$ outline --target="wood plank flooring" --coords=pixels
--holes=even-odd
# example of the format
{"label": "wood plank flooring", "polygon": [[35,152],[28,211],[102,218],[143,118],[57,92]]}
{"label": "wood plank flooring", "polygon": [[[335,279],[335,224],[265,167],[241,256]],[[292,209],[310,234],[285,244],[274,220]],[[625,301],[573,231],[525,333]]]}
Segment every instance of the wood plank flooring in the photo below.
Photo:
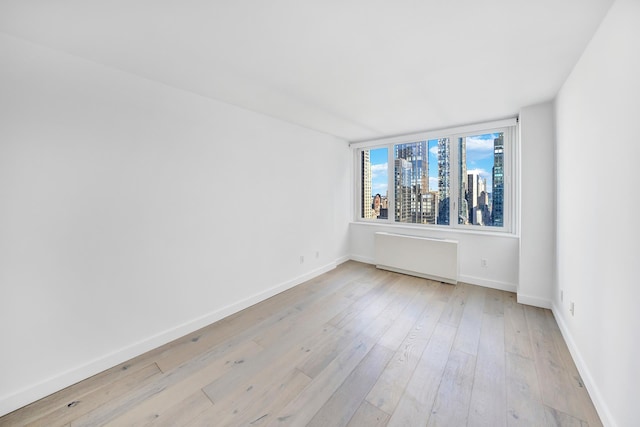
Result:
{"label": "wood plank flooring", "polygon": [[517,304],[514,294],[461,283],[455,286],[379,270],[372,266],[350,261],[334,270],[164,346],[147,353],[0,418],[0,426],[148,426],[431,426],[602,426],[550,311]]}

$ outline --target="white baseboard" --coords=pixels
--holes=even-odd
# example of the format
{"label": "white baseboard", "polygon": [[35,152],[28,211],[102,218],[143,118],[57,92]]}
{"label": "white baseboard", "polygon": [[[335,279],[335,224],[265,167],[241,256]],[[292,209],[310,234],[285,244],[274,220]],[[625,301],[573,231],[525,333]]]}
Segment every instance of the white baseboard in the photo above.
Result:
{"label": "white baseboard", "polygon": [[548,300],[521,294],[522,293],[517,293],[517,301],[518,303],[537,307],[541,308],[550,309],[552,308],[551,302]]}
{"label": "white baseboard", "polygon": [[551,308],[562,335],[565,341],[578,370],[587,391],[593,402],[602,422],[605,427],[618,427],[615,421],[596,385],[590,371],[572,337],[568,329],[564,318],[554,302]]}
{"label": "white baseboard", "polygon": [[349,258],[354,261],[360,262],[368,264],[375,264],[373,258],[370,258],[357,255],[350,255]]}
{"label": "white baseboard", "polygon": [[341,257],[339,257],[336,261],[336,265],[340,265],[352,259],[349,255],[345,255]]}
{"label": "white baseboard", "polygon": [[517,290],[517,285],[505,282],[498,281],[487,279],[480,278],[472,276],[463,275],[459,275],[458,281],[489,288],[501,290],[515,293]]}
{"label": "white baseboard", "polygon": [[[517,289],[517,285],[509,283],[485,279],[480,278],[472,276],[460,275],[458,278],[458,282],[463,282],[471,284],[495,289],[507,291],[515,293]],[[369,264],[376,264],[373,258],[364,257],[359,255],[351,254],[350,259],[352,260]]]}
{"label": "white baseboard", "polygon": [[11,394],[0,397],[0,417],[76,383],[127,361],[131,359],[204,327],[304,282],[336,268],[338,262],[332,262],[316,269],[241,300],[174,327],[93,360],[67,371],[58,374],[33,385],[21,389]]}

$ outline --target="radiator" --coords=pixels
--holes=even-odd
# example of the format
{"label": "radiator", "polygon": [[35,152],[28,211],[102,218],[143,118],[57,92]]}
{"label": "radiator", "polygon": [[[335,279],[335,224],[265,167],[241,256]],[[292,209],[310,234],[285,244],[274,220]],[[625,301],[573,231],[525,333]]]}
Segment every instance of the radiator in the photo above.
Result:
{"label": "radiator", "polygon": [[454,284],[457,284],[458,272],[458,250],[457,241],[452,240],[428,238],[395,234],[382,232],[375,232],[375,263],[378,268]]}

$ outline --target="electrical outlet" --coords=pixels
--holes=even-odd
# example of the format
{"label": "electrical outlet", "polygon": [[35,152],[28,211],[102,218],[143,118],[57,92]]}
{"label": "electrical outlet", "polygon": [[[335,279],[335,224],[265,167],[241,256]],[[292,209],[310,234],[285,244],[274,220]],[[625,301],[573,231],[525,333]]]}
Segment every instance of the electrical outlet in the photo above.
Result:
{"label": "electrical outlet", "polygon": [[575,309],[574,302],[571,302],[570,305],[570,311],[573,317],[575,315],[575,311],[574,311]]}
{"label": "electrical outlet", "polygon": [[480,262],[482,268],[487,268],[487,259],[481,259]]}
{"label": "electrical outlet", "polygon": [[317,250],[315,254],[316,259],[319,258],[320,254],[319,250],[318,252]]}
{"label": "electrical outlet", "polygon": [[303,264],[304,262],[304,257],[302,254],[300,257],[300,263]]}

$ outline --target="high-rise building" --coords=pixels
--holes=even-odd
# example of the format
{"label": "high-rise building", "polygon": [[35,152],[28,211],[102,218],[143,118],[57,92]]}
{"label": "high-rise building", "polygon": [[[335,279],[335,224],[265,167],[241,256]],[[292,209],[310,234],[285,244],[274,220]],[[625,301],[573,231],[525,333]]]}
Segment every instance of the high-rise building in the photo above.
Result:
{"label": "high-rise building", "polygon": [[450,146],[448,138],[443,138],[438,140],[438,205],[437,224],[449,225],[449,208],[450,186]]}
{"label": "high-rise building", "polygon": [[494,165],[492,171],[493,188],[492,189],[492,225],[502,227],[504,224],[504,140],[503,135],[501,132],[498,138],[494,138]]}
{"label": "high-rise building", "polygon": [[[415,142],[395,145],[396,173],[396,179],[398,176],[398,164],[402,168],[406,167],[402,162],[398,163],[397,160],[403,160],[409,163],[410,167],[402,172],[402,186],[407,185],[410,191],[408,205],[405,199],[402,205],[404,210],[408,207],[409,211],[399,213],[400,217],[405,219],[396,220],[403,222],[422,223],[423,213],[422,195],[428,193],[428,145],[426,141]],[[396,190],[400,181],[396,180]]]}
{"label": "high-rise building", "polygon": [[[480,212],[479,217],[481,217],[482,221],[480,225],[491,225],[491,216],[489,204],[489,196],[485,189],[482,189],[478,198],[478,211]],[[486,189],[486,185],[482,187]]]}
{"label": "high-rise building", "polygon": [[478,225],[481,221],[481,217],[479,218],[476,217],[478,209],[479,187],[479,175],[477,172],[467,173],[467,195],[466,199],[468,206],[468,224]]}
{"label": "high-rise building", "polygon": [[361,184],[362,192],[361,198],[362,214],[362,218],[373,218],[371,203],[372,205],[372,180],[370,156],[369,150],[363,150],[361,160],[362,180]]}
{"label": "high-rise building", "polygon": [[422,223],[427,224],[436,224],[438,214],[439,200],[439,196],[437,191],[430,191],[427,193],[422,195],[422,210],[423,214]]}
{"label": "high-rise building", "polygon": [[489,194],[487,190],[487,179],[481,177],[479,178],[478,191],[479,195],[477,205],[478,203],[478,211],[481,213],[477,216],[481,219],[481,225],[491,225],[490,208],[490,203]]}
{"label": "high-rise building", "polygon": [[411,208],[412,204],[412,188],[411,184],[412,170],[412,164],[408,160],[401,158],[395,158],[394,167],[395,174],[394,178],[395,188],[395,220],[399,222],[411,222],[412,216]]}
{"label": "high-rise building", "polygon": [[487,191],[486,186],[486,178],[479,177],[478,186],[478,193],[486,192]]}
{"label": "high-rise building", "polygon": [[459,187],[458,198],[458,224],[469,224],[469,207],[467,201],[467,194],[468,190],[467,175],[466,148],[466,136],[458,139],[459,154],[458,183]]}

